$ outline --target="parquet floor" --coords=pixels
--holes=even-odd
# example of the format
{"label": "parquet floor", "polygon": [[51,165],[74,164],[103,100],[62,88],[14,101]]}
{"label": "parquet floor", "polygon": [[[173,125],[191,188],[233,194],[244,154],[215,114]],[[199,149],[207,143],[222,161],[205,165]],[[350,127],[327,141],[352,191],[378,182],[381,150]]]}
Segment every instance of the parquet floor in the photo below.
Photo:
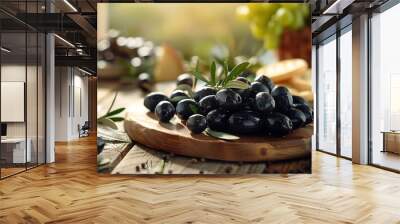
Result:
{"label": "parquet floor", "polygon": [[57,145],[57,163],[40,167],[7,179],[0,181],[0,223],[165,223],[328,223],[371,223],[375,224],[400,223],[400,175],[368,166],[352,165],[350,161],[336,158],[316,151],[313,155],[313,175],[295,175],[283,176],[279,175],[226,177],[161,177],[99,176],[96,172],[96,158],[95,137],[90,137],[80,141]]}

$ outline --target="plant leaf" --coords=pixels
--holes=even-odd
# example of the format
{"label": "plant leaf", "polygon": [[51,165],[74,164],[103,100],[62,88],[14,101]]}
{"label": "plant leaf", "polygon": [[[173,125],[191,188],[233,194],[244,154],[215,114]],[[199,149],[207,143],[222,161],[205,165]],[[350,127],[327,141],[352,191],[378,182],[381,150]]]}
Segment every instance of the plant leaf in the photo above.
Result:
{"label": "plant leaf", "polygon": [[209,84],[209,81],[204,77],[200,74],[200,72],[195,71],[194,74],[195,78],[204,82],[208,84]]}
{"label": "plant leaf", "polygon": [[224,62],[223,68],[224,74],[225,78],[224,76],[225,79],[225,81],[228,76],[229,70],[228,63],[229,62],[225,61]]}
{"label": "plant leaf", "polygon": [[118,114],[124,111],[126,109],[124,108],[119,108],[117,109],[116,109],[107,113],[104,117],[110,117]]}
{"label": "plant leaf", "polygon": [[124,118],[122,117],[110,117],[109,119],[115,122],[119,122],[124,121]]}
{"label": "plant leaf", "polygon": [[225,86],[225,88],[230,88],[241,89],[245,89],[249,88],[249,85],[248,84],[238,80],[232,80],[228,82]]}
{"label": "plant leaf", "polygon": [[233,80],[244,71],[246,70],[249,65],[249,63],[248,62],[245,62],[241,63],[235,66],[229,73],[228,77],[228,81]]}
{"label": "plant leaf", "polygon": [[213,61],[210,68],[210,72],[211,78],[210,82],[212,86],[215,86],[216,82],[216,65],[215,61]]}
{"label": "plant leaf", "polygon": [[98,118],[98,123],[103,125],[106,126],[111,127],[113,129],[118,129],[118,127],[111,119],[107,118],[100,118],[99,120]]}
{"label": "plant leaf", "polygon": [[202,76],[199,70],[199,60],[197,60],[195,69],[193,73],[193,75],[194,75],[196,79],[200,80],[208,84],[209,84],[209,82],[206,78]]}
{"label": "plant leaf", "polygon": [[224,140],[231,141],[237,140],[241,138],[240,137],[226,133],[212,130],[213,129],[208,128],[205,130],[207,134],[213,137]]}
{"label": "plant leaf", "polygon": [[224,76],[224,67],[222,62],[221,66],[218,66],[217,70],[218,78],[217,76],[218,81],[217,82],[217,86],[223,82]]}

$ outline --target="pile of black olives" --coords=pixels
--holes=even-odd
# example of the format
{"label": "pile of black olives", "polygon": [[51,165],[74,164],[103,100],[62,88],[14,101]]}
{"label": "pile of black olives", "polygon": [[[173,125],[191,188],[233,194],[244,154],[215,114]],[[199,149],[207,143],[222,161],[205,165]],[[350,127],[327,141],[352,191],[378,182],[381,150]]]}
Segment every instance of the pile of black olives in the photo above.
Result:
{"label": "pile of black olives", "polygon": [[[296,96],[292,96],[287,88],[282,86],[275,86],[273,82],[266,76],[260,75],[252,82],[243,77],[238,77],[236,80],[248,83],[250,88],[244,89],[234,89],[227,88],[218,90],[213,87],[206,86],[193,93],[191,97],[187,91],[181,90],[177,90],[173,91],[170,97],[158,92],[154,92],[147,95],[144,100],[144,106],[154,113],[160,122],[168,122],[176,114],[186,125],[189,130],[193,133],[201,133],[207,128],[217,131],[241,135],[247,135],[262,136],[268,135],[277,137],[284,136],[292,132],[292,130],[303,127],[313,121],[313,111],[302,97]],[[178,77],[177,85],[182,85],[193,86],[193,77],[187,74],[184,74]]]}

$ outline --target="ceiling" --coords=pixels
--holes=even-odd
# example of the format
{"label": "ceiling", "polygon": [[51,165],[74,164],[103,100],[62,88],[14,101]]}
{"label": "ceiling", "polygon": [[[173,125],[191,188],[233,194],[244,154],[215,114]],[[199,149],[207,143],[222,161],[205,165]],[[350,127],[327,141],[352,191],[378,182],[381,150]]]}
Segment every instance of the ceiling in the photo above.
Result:
{"label": "ceiling", "polygon": [[[11,34],[3,35],[6,40],[2,43],[9,42],[8,48],[15,48],[15,54],[22,52],[25,42],[18,33],[27,31],[53,32],[59,35],[62,39],[56,38],[55,42],[56,46],[56,62],[60,65],[75,63],[74,65],[79,66],[84,64],[88,69],[96,71],[96,50],[97,8],[96,4],[106,2],[172,2],[174,1],[158,0],[153,1],[147,0],[47,0],[47,5],[45,0],[0,0],[0,25],[3,33],[13,33]],[[325,29],[333,24],[344,15],[343,12],[348,13],[356,13],[370,7],[381,4],[387,0],[297,0],[292,0],[291,2],[306,2],[311,4],[312,15],[312,28],[314,36],[320,34]],[[332,8],[333,4],[341,13],[326,14],[326,8]],[[33,45],[28,44],[28,54],[34,49]],[[285,0],[271,0],[267,2],[288,2]],[[229,2],[232,0],[218,0],[218,2]],[[74,47],[62,40],[63,39],[74,45]],[[215,2],[215,0],[200,0],[203,1]]]}

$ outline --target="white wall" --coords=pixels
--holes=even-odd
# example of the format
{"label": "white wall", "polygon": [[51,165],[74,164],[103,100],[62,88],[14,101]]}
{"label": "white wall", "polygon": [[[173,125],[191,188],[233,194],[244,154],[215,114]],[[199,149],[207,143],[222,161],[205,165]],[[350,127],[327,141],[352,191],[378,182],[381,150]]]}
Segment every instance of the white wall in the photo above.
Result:
{"label": "white wall", "polygon": [[[21,65],[15,64],[14,65],[10,64],[8,65],[2,65],[1,68],[1,81],[18,81],[25,82],[26,67]],[[8,121],[7,126],[7,137],[13,138],[14,137],[25,137],[25,128],[26,126],[24,122],[13,122],[9,123]],[[7,108],[1,108],[1,110],[7,110]]]}
{"label": "white wall", "polygon": [[[11,64],[7,64],[9,65],[2,65],[1,68],[1,81],[12,81],[25,82],[26,69],[25,65]],[[25,126],[26,126],[24,122],[8,122],[7,125],[7,136],[10,137],[25,137]],[[33,68],[28,66],[28,72]],[[7,108],[1,108],[1,110],[7,110]]]}
{"label": "white wall", "polygon": [[66,74],[68,74],[68,67],[56,67],[55,70],[55,141],[67,141],[68,139],[69,126],[68,123],[68,115],[69,117],[68,110],[69,105],[68,102],[69,98],[68,93],[68,88],[70,77]]}
{"label": "white wall", "polygon": [[56,67],[56,78],[55,109],[55,124],[56,126],[55,141],[70,141],[79,138],[78,125],[83,125],[85,121],[88,121],[88,78],[81,72],[78,69],[70,67]]}

